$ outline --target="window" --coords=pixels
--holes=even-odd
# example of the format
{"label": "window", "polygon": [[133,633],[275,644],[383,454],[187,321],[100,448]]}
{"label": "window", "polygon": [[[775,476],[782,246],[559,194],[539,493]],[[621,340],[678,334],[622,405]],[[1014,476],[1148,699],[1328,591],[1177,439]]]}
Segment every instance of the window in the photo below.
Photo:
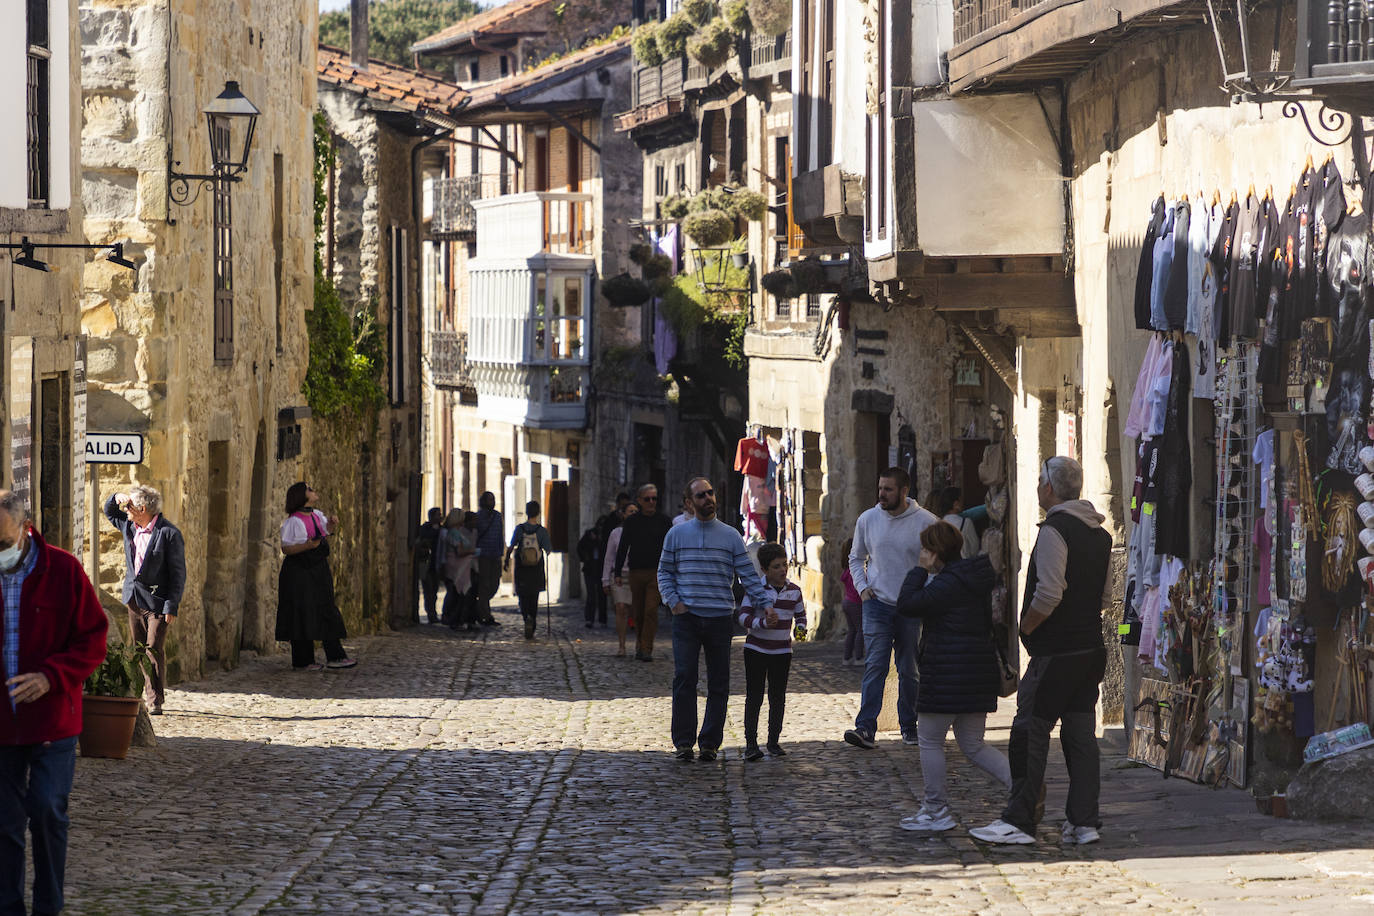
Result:
{"label": "window", "polygon": [[216,180],[213,184],[213,251],[214,293],[213,298],[214,360],[217,365],[232,364],[234,353],[233,271],[231,182]]}
{"label": "window", "polygon": [[822,317],[821,304],[821,297],[817,294],[807,294],[805,299],[806,313],[807,320],[818,320]]}
{"label": "window", "polygon": [[674,180],[673,193],[681,193],[687,189],[687,167],[685,161],[675,165],[674,170]]}
{"label": "window", "polygon": [[661,164],[654,167],[654,185],[656,197],[661,198],[668,196],[669,192],[666,166]]}
{"label": "window", "polygon": [[533,326],[533,358],[537,361],[581,360],[583,356],[583,333],[584,277],[545,273],[541,271],[535,274],[535,308]]}
{"label": "window", "polygon": [[390,395],[392,404],[403,404],[406,400],[407,366],[408,308],[406,278],[408,266],[407,235],[405,228],[394,226],[390,229],[390,315],[389,327],[390,345]]}
{"label": "window", "polygon": [[787,321],[791,319],[793,300],[784,298],[775,297],[775,318],[778,320]]}
{"label": "window", "polygon": [[27,84],[26,89],[28,206],[32,208],[46,208],[48,204],[50,177],[49,150],[50,129],[49,116],[49,69],[51,54],[49,46],[48,0],[27,0]]}
{"label": "window", "polygon": [[502,77],[509,75],[510,65],[510,58],[506,55],[500,55],[500,73]]}
{"label": "window", "polygon": [[475,60],[468,63],[468,68],[469,80],[475,82],[479,80],[479,62]]}

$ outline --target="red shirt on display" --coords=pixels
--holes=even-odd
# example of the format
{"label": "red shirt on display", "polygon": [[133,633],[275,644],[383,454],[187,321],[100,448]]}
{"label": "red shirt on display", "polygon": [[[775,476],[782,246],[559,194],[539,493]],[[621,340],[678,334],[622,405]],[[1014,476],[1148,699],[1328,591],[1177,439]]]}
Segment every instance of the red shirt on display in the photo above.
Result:
{"label": "red shirt on display", "polygon": [[747,476],[766,477],[770,455],[767,446],[750,437],[746,437],[739,440],[734,465],[734,470]]}

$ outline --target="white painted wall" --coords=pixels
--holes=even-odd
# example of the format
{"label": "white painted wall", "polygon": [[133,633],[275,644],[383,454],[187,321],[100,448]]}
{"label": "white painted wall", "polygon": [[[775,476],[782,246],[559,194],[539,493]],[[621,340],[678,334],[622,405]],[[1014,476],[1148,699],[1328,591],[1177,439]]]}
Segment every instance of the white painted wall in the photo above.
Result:
{"label": "white painted wall", "polygon": [[919,245],[927,256],[953,256],[1055,254],[1063,250],[1064,226],[1063,180],[1054,139],[1040,107],[1028,95],[1015,94],[926,101],[913,105],[916,137],[917,225]]}
{"label": "white painted wall", "polygon": [[[0,31],[0,83],[10,90],[0,95],[0,208],[27,209],[27,117],[25,88],[27,84],[27,49],[23,7],[17,0],[11,0],[3,6],[10,12],[11,27]],[[71,26],[67,4],[59,0],[50,4],[49,23],[52,56],[49,65],[50,82],[49,103],[50,142],[49,147],[49,209],[68,209],[71,198],[70,156],[72,145],[70,117],[70,76]]]}

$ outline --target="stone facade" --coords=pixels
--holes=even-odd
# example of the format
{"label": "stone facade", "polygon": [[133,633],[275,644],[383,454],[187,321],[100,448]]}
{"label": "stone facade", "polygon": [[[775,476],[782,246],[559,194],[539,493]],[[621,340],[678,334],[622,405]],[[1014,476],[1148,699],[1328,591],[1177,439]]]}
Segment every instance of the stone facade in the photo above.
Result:
{"label": "stone facade", "polygon": [[[90,337],[89,428],[143,433],[148,447],[141,467],[102,466],[98,477],[101,498],[136,481],[162,490],[165,516],[186,534],[187,581],[182,613],[167,642],[171,680],[198,677],[210,666],[232,667],[241,648],[272,652],[278,553],[276,541],[286,487],[303,477],[305,463],[297,458],[278,459],[278,411],[302,405],[301,386],[309,357],[304,317],[313,297],[311,112],[315,101],[315,3],[88,0],[81,7],[83,110],[81,161],[85,235],[91,242],[133,241],[126,253],[142,264],[136,276],[99,262],[87,266],[83,282],[81,327]],[[232,185],[232,359],[215,359],[212,194],[207,188],[184,207],[169,201],[169,171],[209,172],[211,161],[202,109],[234,78],[261,112],[246,173]],[[119,621],[124,559],[118,537],[104,520],[99,521],[99,593]]]}

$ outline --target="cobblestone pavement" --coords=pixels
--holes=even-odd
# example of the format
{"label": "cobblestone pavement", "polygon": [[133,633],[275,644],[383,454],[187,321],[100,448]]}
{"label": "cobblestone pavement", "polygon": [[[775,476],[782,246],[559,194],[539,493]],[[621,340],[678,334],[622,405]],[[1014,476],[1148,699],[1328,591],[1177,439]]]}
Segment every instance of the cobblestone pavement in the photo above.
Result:
{"label": "cobblestone pavement", "polygon": [[[801,645],[794,663],[782,759],[741,762],[743,675],[737,647],[723,762],[681,764],[668,754],[670,660],[665,638],[651,664],[613,657],[613,632],[583,629],[580,610],[556,611],[553,635],[525,643],[515,613],[499,613],[503,626],[472,639],[435,626],[348,642],[360,666],[348,671],[292,672],[286,655],[244,658],[239,669],[170,691],[156,749],[135,749],[126,761],[78,760],[67,889],[71,914],[531,913],[1040,913],[1153,911],[1189,913],[1368,912],[1374,908],[1374,830],[1304,824],[1259,816],[1246,792],[1199,788],[1109,756],[1104,759],[1104,840],[1095,846],[1060,848],[1057,835],[1065,788],[1062,762],[1053,762],[1047,817],[1037,847],[985,848],[965,832],[996,817],[1001,792],[950,744],[951,788],[961,827],[935,839],[902,832],[897,820],[917,806],[921,780],[916,751],[887,734],[873,753],[840,742],[856,709],[860,669],[842,667],[836,643]],[[993,719],[990,739],[1004,747],[1009,709]]]}

